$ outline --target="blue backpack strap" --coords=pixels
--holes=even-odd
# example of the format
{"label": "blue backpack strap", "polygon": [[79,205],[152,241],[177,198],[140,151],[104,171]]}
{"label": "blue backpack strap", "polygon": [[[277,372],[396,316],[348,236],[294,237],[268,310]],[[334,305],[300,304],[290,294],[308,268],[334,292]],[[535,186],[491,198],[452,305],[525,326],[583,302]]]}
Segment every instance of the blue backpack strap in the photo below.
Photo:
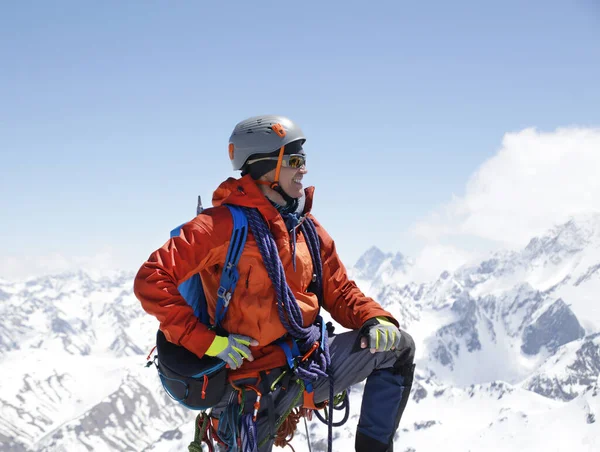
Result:
{"label": "blue backpack strap", "polygon": [[[245,214],[241,208],[235,206],[227,205],[233,217],[233,231],[221,278],[218,294],[217,309],[215,317],[215,325],[219,327],[225,315],[232,295],[239,277],[237,266],[247,238],[248,230],[248,223]],[[195,316],[205,325],[210,325],[210,319],[207,308],[206,297],[200,276],[199,274],[195,274],[178,285],[178,290],[186,302],[194,311]],[[173,229],[170,233],[170,237],[176,237],[180,235],[183,224]]]}
{"label": "blue backpack strap", "polygon": [[[275,345],[279,346],[283,350],[285,354],[288,366],[291,371],[294,371],[298,363],[296,361],[301,355],[300,351],[296,342],[294,339],[291,339],[292,347],[289,346],[285,338],[282,337],[275,342]],[[305,386],[305,391],[309,393],[313,392],[313,387],[311,381],[304,380]]]}
{"label": "blue backpack strap", "polygon": [[275,345],[278,345],[284,352],[286,357],[287,363],[290,369],[290,370],[294,370],[296,366],[295,359],[300,356],[300,351],[296,342],[292,337],[291,339],[292,347],[289,346],[285,336],[275,341]]}
{"label": "blue backpack strap", "polygon": [[247,238],[248,230],[248,222],[244,211],[239,207],[231,205],[227,205],[233,217],[233,230],[225,262],[223,268],[220,282],[220,286],[217,292],[217,305],[215,315],[215,326],[220,327],[221,323],[225,316],[232,296],[239,278],[239,274],[237,267],[240,258]]}
{"label": "blue backpack strap", "polygon": [[[195,274],[178,285],[178,290],[186,302],[193,310],[196,317],[204,324],[209,325],[210,323],[210,319],[206,307],[206,298],[203,286],[199,274]],[[179,236],[183,224],[171,230],[170,235],[171,238]]]}

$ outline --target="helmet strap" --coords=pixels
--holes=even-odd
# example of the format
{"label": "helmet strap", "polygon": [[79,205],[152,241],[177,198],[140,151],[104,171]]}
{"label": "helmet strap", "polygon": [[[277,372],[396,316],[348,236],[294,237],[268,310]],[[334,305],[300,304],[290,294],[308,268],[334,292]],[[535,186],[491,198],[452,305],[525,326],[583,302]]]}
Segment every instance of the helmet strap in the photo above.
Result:
{"label": "helmet strap", "polygon": [[[276,169],[275,178],[273,185],[279,185],[279,181],[282,164],[284,153],[285,145],[280,148]],[[270,187],[274,189],[276,188],[272,187]]]}
{"label": "helmet strap", "polygon": [[270,188],[277,192],[283,197],[286,202],[286,206],[291,206],[291,204],[295,202],[295,198],[290,197],[281,187],[279,182],[285,146],[282,146],[280,149],[279,155],[277,163],[274,182],[271,183]]}
{"label": "helmet strap", "polygon": [[284,207],[288,208],[295,204],[298,200],[289,196],[280,186],[279,182],[271,182],[259,180],[254,180],[255,185],[265,185],[280,194],[286,203]]}
{"label": "helmet strap", "polygon": [[286,205],[282,207],[287,208],[286,209],[297,206],[298,200],[288,195],[282,188],[279,182],[280,175],[284,153],[285,145],[280,148],[275,174],[274,181],[272,182],[261,180],[254,180],[255,184],[260,185],[265,185],[267,186],[282,196],[286,204]]}
{"label": "helmet strap", "polygon": [[294,198],[288,195],[282,188],[279,183],[280,182],[273,182],[270,186],[270,188],[277,192],[277,193],[281,195],[286,202],[286,206],[289,206],[296,201],[296,198]]}

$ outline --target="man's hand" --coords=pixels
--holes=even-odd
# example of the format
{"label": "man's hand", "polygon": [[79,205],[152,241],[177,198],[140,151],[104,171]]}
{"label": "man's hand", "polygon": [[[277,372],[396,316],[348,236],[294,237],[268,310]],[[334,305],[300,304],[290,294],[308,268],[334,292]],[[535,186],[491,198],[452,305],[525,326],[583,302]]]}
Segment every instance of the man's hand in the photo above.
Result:
{"label": "man's hand", "polygon": [[366,335],[361,338],[361,349],[370,348],[371,353],[390,351],[395,349],[400,345],[401,333],[399,329],[390,321],[385,317],[376,317],[374,323],[370,326],[366,332]]}
{"label": "man's hand", "polygon": [[235,334],[231,334],[228,336],[216,336],[209,348],[209,349],[204,353],[209,356],[217,357],[226,362],[233,371],[242,365],[243,359],[250,361],[254,360],[248,346],[254,346],[258,345],[258,341],[246,336]]}

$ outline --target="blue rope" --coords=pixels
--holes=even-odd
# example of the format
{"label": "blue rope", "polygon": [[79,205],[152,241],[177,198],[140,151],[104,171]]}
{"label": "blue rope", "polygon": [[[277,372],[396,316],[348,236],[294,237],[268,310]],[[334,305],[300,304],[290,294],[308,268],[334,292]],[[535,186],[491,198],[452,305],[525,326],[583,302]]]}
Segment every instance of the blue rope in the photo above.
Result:
{"label": "blue rope", "polygon": [[[331,420],[332,427],[337,427],[341,426],[345,424],[349,418],[350,408],[349,400],[349,396],[350,388],[348,388],[340,403],[336,404],[338,405],[331,404],[325,417],[322,416],[319,411],[315,411],[314,413],[319,420],[328,426]],[[345,410],[342,420],[337,422],[333,422],[332,416],[333,410],[338,411]],[[331,395],[331,386],[330,384],[330,397]]]}
{"label": "blue rope", "polygon": [[256,423],[253,419],[253,413],[249,413],[242,416],[241,424],[242,451],[245,452],[258,452],[258,443]]}
{"label": "blue rope", "polygon": [[301,230],[306,240],[313,263],[313,268],[316,279],[317,295],[321,305],[323,296],[322,291],[322,263],[320,255],[320,244],[315,225],[308,217],[301,225]]}
{"label": "blue rope", "polygon": [[240,408],[238,404],[232,401],[226,406],[226,407],[219,417],[219,422],[217,434],[220,439],[227,445],[227,452],[240,452],[238,445],[240,418]]}
{"label": "blue rope", "polygon": [[288,230],[291,234],[292,244],[292,260],[294,272],[296,271],[296,246],[297,242],[295,230],[298,227],[299,221],[298,215],[295,212],[287,214],[280,212],[281,215],[285,223]]}

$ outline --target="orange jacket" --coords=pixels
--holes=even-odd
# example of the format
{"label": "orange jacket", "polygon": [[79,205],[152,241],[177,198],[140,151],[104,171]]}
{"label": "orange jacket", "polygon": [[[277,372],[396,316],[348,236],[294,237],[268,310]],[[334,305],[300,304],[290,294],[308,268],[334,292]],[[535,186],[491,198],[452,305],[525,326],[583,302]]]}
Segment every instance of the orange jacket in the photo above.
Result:
{"label": "orange jacket", "polygon": [[[306,291],[312,279],[313,267],[309,250],[302,234],[297,231],[296,258],[296,272],[293,268],[291,239],[282,218],[248,174],[240,179],[230,178],[221,184],[212,197],[214,208],[208,209],[183,226],[179,236],[170,239],[143,264],[135,279],[134,291],[144,310],[159,320],[161,329],[169,341],[182,346],[202,357],[216,335],[196,318],[192,309],[177,291],[178,284],[199,272],[206,294],[209,314],[213,323],[222,264],[225,260],[233,227],[231,212],[222,204],[228,204],[258,208],[273,234],[286,275],[287,281],[303,314],[305,327],[315,322],[319,307],[317,295]],[[287,333],[279,318],[276,296],[253,235],[250,231],[238,267],[240,277],[222,325],[228,332],[250,336],[258,341],[259,345],[252,348],[253,362],[245,361],[241,368],[231,374],[237,378],[254,375],[259,371],[286,365],[286,358],[281,348],[272,343]],[[321,257],[323,265],[323,306],[339,324],[350,329],[358,329],[369,319],[378,316],[393,317],[371,298],[365,296],[347,276],[346,270],[339,258],[333,240],[318,222],[309,214],[315,224],[321,245]],[[312,205],[313,186],[306,189],[305,212],[309,212]]]}

